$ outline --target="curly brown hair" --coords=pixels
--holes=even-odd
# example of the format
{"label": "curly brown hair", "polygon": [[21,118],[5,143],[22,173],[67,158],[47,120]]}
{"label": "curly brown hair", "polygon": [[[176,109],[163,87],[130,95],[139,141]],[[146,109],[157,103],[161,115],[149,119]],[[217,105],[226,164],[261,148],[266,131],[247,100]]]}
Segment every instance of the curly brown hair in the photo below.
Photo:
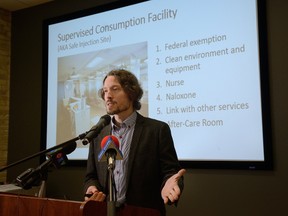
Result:
{"label": "curly brown hair", "polygon": [[[103,84],[108,76],[114,76],[118,81],[125,92],[129,97],[132,102],[133,100],[133,106],[135,110],[139,110],[141,109],[141,105],[140,101],[143,95],[143,90],[138,80],[134,74],[127,70],[123,69],[116,69],[111,71],[105,76],[103,80]],[[104,100],[104,93],[103,88],[101,88],[98,93],[100,97]]]}

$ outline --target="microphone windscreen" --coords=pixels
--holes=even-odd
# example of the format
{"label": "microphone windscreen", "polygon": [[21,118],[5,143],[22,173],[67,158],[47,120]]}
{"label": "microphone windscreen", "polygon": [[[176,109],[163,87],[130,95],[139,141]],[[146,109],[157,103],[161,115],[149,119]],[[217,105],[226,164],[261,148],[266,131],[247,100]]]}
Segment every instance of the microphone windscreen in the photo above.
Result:
{"label": "microphone windscreen", "polygon": [[109,136],[106,136],[102,139],[101,144],[101,149],[103,149],[106,144],[107,143],[109,139],[113,139],[112,140],[117,148],[119,148],[119,142],[117,138],[118,137],[116,137],[112,135],[107,135]]}
{"label": "microphone windscreen", "polygon": [[105,124],[108,125],[109,124],[111,120],[111,116],[107,114],[103,116],[100,118],[105,120]]}
{"label": "microphone windscreen", "polygon": [[62,152],[67,155],[71,153],[75,150],[77,146],[76,142],[72,142],[74,143],[70,143],[62,148]]}

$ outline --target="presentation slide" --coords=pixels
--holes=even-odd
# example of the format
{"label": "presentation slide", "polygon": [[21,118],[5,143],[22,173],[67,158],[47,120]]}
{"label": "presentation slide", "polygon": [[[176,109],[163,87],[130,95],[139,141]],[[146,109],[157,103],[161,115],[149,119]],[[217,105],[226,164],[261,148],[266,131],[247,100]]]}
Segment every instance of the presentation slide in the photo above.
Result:
{"label": "presentation slide", "polygon": [[[98,91],[102,86],[103,79],[110,70],[120,68],[126,69],[134,73],[139,80],[144,91],[140,113],[145,116],[164,121],[170,126],[179,160],[186,161],[264,161],[260,78],[257,9],[257,0],[167,0],[165,1],[148,1],[91,15],[50,24],[48,28],[48,86],[47,129],[47,148],[63,143],[87,131],[99,121],[100,117],[106,114],[103,100],[98,96]],[[89,145],[85,146],[79,140],[75,151],[67,157],[73,160],[83,160],[87,158]]]}

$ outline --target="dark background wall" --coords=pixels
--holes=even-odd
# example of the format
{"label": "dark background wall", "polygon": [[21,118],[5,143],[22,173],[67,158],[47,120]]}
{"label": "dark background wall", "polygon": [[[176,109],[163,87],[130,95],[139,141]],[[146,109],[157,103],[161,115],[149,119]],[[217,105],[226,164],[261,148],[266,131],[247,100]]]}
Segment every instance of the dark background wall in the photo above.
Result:
{"label": "dark background wall", "polygon": [[[185,190],[177,208],[168,206],[168,215],[252,215],[282,215],[287,212],[288,194],[288,135],[287,130],[288,126],[288,111],[287,100],[288,85],[286,84],[288,75],[288,34],[287,21],[288,1],[282,0],[267,0],[267,15],[269,70],[270,76],[271,114],[272,139],[274,156],[274,169],[269,171],[227,170],[200,170],[190,169],[185,176]],[[48,18],[115,1],[105,1],[61,0],[12,13],[11,66],[10,91],[10,111],[8,157],[8,164],[19,160],[40,151],[41,137],[42,85],[42,36],[42,21]],[[48,174],[47,191],[47,197],[77,200],[82,200],[82,185],[85,167],[64,167]],[[7,173],[8,180],[12,181],[18,175],[29,167],[37,167],[40,161],[36,158],[9,169]]]}

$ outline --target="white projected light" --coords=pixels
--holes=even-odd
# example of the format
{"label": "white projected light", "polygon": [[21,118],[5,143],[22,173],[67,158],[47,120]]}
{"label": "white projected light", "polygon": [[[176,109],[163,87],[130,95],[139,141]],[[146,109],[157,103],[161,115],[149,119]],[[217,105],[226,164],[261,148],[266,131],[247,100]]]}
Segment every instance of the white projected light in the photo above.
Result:
{"label": "white projected light", "polygon": [[[48,81],[47,116],[47,148],[60,144],[89,130],[105,113],[104,103],[97,93],[102,86],[102,81],[107,72],[116,68],[123,68],[132,71],[140,81],[144,91],[140,113],[146,116],[167,122],[170,126],[179,160],[183,162],[219,162],[223,163],[228,162],[265,162],[265,142],[263,134],[262,103],[258,22],[257,0],[168,0],[166,1],[147,1],[126,5],[99,7],[83,16],[83,12],[74,17],[54,19],[47,22]],[[80,142],[75,152],[68,156],[73,160],[86,160],[89,149]],[[249,165],[251,169],[256,167]]]}

